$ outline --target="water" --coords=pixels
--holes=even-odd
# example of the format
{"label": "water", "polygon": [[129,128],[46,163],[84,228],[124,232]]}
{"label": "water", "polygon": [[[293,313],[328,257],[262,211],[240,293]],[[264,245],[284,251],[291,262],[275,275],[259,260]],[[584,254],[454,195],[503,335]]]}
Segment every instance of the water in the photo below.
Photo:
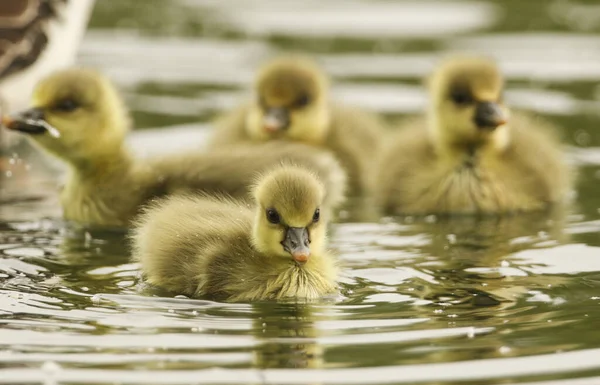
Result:
{"label": "water", "polygon": [[256,65],[279,50],[301,50],[314,54],[336,78],[335,95],[340,99],[380,111],[391,119],[421,110],[427,99],[419,84],[443,52],[472,51],[493,55],[510,79],[507,99],[513,106],[538,112],[559,124],[579,173],[575,205],[567,211],[497,219],[384,218],[377,223],[344,223],[333,226],[331,242],[345,265],[341,296],[335,301],[318,305],[274,304],[227,304],[181,298],[165,298],[137,291],[137,265],[130,263],[124,235],[73,230],[61,223],[55,192],[55,162],[28,162],[14,155],[4,167],[0,230],[0,384],[495,384],[518,383],[553,385],[600,383],[600,336],[597,332],[600,309],[600,193],[600,130],[600,7],[593,1],[363,1],[187,0],[167,1],[101,0],[98,4],[80,54],[81,63],[99,67],[120,84],[131,106],[138,131],[131,139],[136,151],[144,156],[202,144],[209,132],[210,117],[245,98]]}

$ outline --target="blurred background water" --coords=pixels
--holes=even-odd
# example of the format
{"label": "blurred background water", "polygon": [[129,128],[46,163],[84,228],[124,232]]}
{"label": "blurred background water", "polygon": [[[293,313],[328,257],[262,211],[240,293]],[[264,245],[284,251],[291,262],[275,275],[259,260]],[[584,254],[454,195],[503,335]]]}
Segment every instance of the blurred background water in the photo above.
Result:
{"label": "blurred background water", "polygon": [[257,65],[281,51],[301,51],[315,56],[334,78],[336,98],[378,111],[391,119],[422,111],[426,99],[421,80],[444,54],[451,52],[477,52],[496,58],[508,79],[507,100],[512,107],[538,112],[559,125],[579,174],[574,207],[565,212],[488,219],[384,218],[376,223],[341,223],[332,227],[331,242],[345,266],[341,298],[321,305],[273,304],[227,304],[180,298],[161,298],[139,294],[136,286],[137,266],[129,262],[124,236],[67,229],[61,222],[55,189],[57,166],[49,159],[28,164],[15,153],[3,168],[2,185],[6,194],[18,197],[0,207],[0,384],[489,384],[519,383],[553,385],[600,383],[600,211],[600,5],[597,1],[537,0],[442,1],[342,0],[317,1],[237,0],[98,0],[77,61],[100,69],[119,85],[132,109],[136,129],[131,142],[140,155],[200,146],[210,131],[210,119],[246,98]]}

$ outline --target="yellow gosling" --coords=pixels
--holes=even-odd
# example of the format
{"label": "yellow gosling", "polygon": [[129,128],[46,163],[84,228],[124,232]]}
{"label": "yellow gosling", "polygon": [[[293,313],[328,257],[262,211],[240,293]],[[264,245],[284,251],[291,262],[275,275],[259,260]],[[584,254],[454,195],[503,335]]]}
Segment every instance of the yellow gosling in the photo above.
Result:
{"label": "yellow gosling", "polygon": [[255,99],[249,103],[240,107],[217,121],[212,144],[213,148],[238,142],[258,142],[276,139],[282,139],[301,142],[326,148],[334,153],[348,174],[352,195],[359,195],[371,191],[376,160],[382,141],[384,130],[384,124],[377,116],[354,107],[346,107],[333,103],[330,99],[328,78],[316,64],[308,59],[295,57],[281,57],[266,64],[258,73],[255,86]]}
{"label": "yellow gosling", "polygon": [[336,279],[338,272],[335,259],[326,251],[326,228],[329,214],[321,209],[325,195],[324,186],[312,172],[298,166],[282,165],[261,176],[253,189],[254,208],[225,197],[193,196],[174,196],[151,205],[139,219],[133,235],[134,259],[141,263],[141,269],[148,283],[175,293],[194,297],[209,296],[229,301],[251,301],[287,299],[312,300],[337,291]]}
{"label": "yellow gosling", "polygon": [[67,179],[60,196],[65,219],[91,226],[126,226],[148,199],[178,191],[193,190],[228,194],[234,197],[247,198],[248,188],[256,174],[285,161],[292,161],[315,170],[323,179],[330,191],[326,207],[334,206],[343,200],[346,176],[332,155],[306,145],[287,143],[271,143],[251,148],[242,146],[232,151],[218,151],[213,154],[188,153],[140,162],[134,159],[123,141],[130,127],[127,109],[113,85],[99,73],[88,69],[69,69],[54,73],[41,81],[34,91],[32,108],[15,116],[2,119],[8,129],[23,132],[40,148],[64,161],[69,167]]}
{"label": "yellow gosling", "polygon": [[478,57],[454,57],[442,63],[429,80],[430,103],[426,118],[413,121],[400,128],[400,132],[382,158],[377,185],[377,197],[383,209],[391,214],[450,214],[495,213],[540,210],[553,203],[562,202],[571,184],[571,174],[564,160],[561,146],[548,125],[521,114],[510,115],[502,97],[505,82],[494,62]]}

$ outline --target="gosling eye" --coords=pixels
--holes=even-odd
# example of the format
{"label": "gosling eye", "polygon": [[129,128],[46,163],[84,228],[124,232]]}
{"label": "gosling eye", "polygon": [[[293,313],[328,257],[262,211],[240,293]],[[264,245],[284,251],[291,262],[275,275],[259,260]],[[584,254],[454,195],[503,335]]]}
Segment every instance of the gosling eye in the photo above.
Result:
{"label": "gosling eye", "polygon": [[67,98],[68,99],[63,99],[59,101],[59,102],[55,104],[53,109],[58,111],[65,112],[71,112],[79,108],[80,107],[79,103],[75,102],[73,99]]}
{"label": "gosling eye", "polygon": [[298,108],[302,108],[308,105],[310,101],[310,97],[307,95],[305,94],[301,96],[294,102],[294,107]]}
{"label": "gosling eye", "polygon": [[317,208],[314,213],[313,216],[312,220],[314,224],[320,220],[320,210],[321,209]]}
{"label": "gosling eye", "polygon": [[450,96],[453,102],[458,105],[463,106],[473,103],[474,100],[468,91],[461,90],[457,90],[457,91],[452,92]]}
{"label": "gosling eye", "polygon": [[269,222],[273,224],[279,224],[281,220],[280,217],[279,213],[274,209],[272,208],[270,208],[266,210],[266,217]]}

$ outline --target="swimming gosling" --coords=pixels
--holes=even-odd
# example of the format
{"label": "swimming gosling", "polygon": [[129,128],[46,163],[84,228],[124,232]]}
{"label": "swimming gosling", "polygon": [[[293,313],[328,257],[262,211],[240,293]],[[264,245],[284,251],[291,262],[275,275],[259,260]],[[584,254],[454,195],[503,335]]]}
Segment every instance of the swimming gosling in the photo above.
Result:
{"label": "swimming gosling", "polygon": [[326,228],[329,214],[321,210],[325,194],[324,187],[315,174],[301,167],[284,165],[264,174],[253,188],[254,208],[225,197],[195,196],[173,196],[153,204],[140,216],[133,234],[133,258],[141,263],[141,269],[148,283],[162,288],[172,293],[196,297],[208,296],[229,301],[254,301],[287,299],[312,300],[337,291],[336,280],[338,272],[335,259],[326,251]]}
{"label": "swimming gosling", "polygon": [[69,167],[66,183],[59,194],[65,219],[85,225],[117,227],[127,226],[143,204],[151,198],[179,191],[194,190],[226,194],[241,198],[248,198],[248,188],[257,174],[284,161],[294,161],[317,171],[330,189],[327,208],[342,201],[346,176],[332,155],[305,145],[287,143],[270,143],[255,148],[239,147],[230,151],[218,151],[211,154],[192,152],[143,161],[134,159],[124,141],[130,126],[128,111],[114,86],[102,75],[90,69],[69,69],[54,73],[42,80],[34,90],[32,108],[13,117],[2,119],[8,129],[23,132],[39,147],[64,161]]}
{"label": "swimming gosling", "polygon": [[325,148],[333,152],[348,174],[351,195],[361,195],[372,191],[374,170],[382,141],[385,125],[377,116],[355,107],[342,106],[331,101],[329,93],[329,79],[315,63],[305,58],[289,57],[281,57],[269,62],[259,70],[254,88],[256,96],[254,100],[240,107],[216,122],[211,147],[216,148],[233,143],[246,141],[259,142],[274,139],[283,139],[301,142]]}
{"label": "swimming gosling", "polygon": [[493,61],[475,57],[456,57],[448,59],[440,65],[429,80],[430,103],[426,118],[415,121],[402,128],[382,158],[377,185],[377,197],[383,209],[390,214],[448,214],[499,213],[538,210],[563,200],[570,185],[570,171],[565,163],[560,143],[544,123],[520,114],[510,117],[503,100],[504,79]]}

